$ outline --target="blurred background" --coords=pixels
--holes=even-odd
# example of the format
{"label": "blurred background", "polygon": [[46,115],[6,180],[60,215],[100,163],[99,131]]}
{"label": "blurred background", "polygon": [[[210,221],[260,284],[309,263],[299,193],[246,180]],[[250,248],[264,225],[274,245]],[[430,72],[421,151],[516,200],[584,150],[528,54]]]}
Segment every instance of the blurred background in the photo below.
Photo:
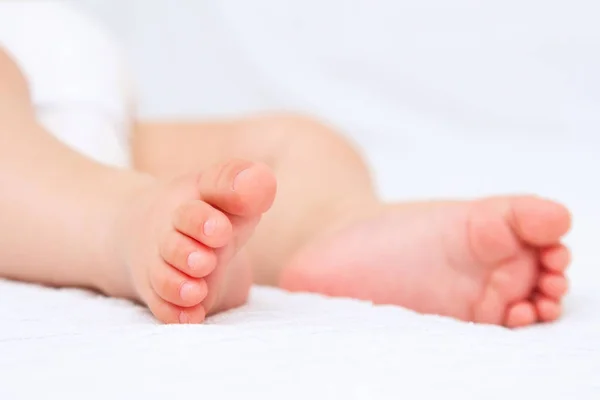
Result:
{"label": "blurred background", "polygon": [[[194,118],[238,115],[268,110],[288,110],[304,112],[327,121],[359,144],[374,166],[385,197],[476,196],[502,192],[538,192],[574,204],[582,201],[580,181],[597,168],[596,160],[600,143],[600,30],[597,23],[600,3],[590,0],[512,0],[481,2],[473,0],[421,0],[417,1],[369,0],[75,0],[71,3],[93,15],[118,40],[130,65],[137,88],[138,113],[143,117]],[[583,189],[596,196],[595,184],[586,184]]]}
{"label": "blurred background", "polygon": [[390,137],[405,144],[434,137],[486,142],[498,137],[508,137],[523,142],[558,141],[575,136],[581,140],[595,140],[600,124],[600,76],[600,30],[597,26],[600,4],[592,0],[513,0],[480,2],[473,0],[351,0],[72,0],[74,4],[89,11],[120,40],[130,61],[139,89],[139,110],[142,115],[195,116],[226,115],[276,109],[301,110],[328,120],[361,142],[388,144]]}

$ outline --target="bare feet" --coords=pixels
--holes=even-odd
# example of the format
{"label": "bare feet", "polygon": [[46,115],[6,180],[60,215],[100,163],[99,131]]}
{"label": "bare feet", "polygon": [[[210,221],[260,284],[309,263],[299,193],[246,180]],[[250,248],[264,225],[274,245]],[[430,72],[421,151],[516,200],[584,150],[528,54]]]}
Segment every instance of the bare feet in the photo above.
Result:
{"label": "bare feet", "polygon": [[518,327],[540,322],[557,320],[561,313],[560,301],[568,289],[564,272],[569,263],[569,251],[560,241],[570,228],[570,214],[564,207],[553,202],[533,197],[502,197],[469,202],[443,203],[409,210],[400,206],[385,209],[378,215],[317,240],[299,252],[282,274],[281,287],[294,291],[310,291],[331,295],[369,300],[375,303],[400,305],[422,313],[450,316],[461,320]]}
{"label": "bare feet", "polygon": [[252,233],[262,214],[270,208],[274,199],[276,188],[275,178],[267,166],[238,160],[234,160],[209,169],[199,175],[187,176],[170,183],[153,186],[140,193],[127,208],[119,225],[120,251],[124,265],[123,276],[108,290],[108,294],[133,298],[147,305],[159,321],[166,323],[201,323],[206,315],[241,305],[246,301],[251,282],[251,270],[242,248]]}

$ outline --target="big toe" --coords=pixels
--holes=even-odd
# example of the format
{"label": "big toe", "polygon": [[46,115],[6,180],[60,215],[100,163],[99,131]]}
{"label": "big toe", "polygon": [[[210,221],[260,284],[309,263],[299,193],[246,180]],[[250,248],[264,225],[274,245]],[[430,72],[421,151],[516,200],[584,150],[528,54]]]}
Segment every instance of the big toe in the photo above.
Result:
{"label": "big toe", "polygon": [[514,198],[511,203],[512,211],[511,213],[513,228],[526,243],[535,246],[548,246],[558,243],[562,237],[567,233],[571,225],[571,216],[567,208],[555,202],[535,197]]}
{"label": "big toe", "polygon": [[203,200],[220,209],[230,214],[243,217],[255,217],[265,212],[272,206],[276,192],[276,179],[270,168],[264,164],[234,159],[215,166],[202,173],[198,180],[199,195]]}

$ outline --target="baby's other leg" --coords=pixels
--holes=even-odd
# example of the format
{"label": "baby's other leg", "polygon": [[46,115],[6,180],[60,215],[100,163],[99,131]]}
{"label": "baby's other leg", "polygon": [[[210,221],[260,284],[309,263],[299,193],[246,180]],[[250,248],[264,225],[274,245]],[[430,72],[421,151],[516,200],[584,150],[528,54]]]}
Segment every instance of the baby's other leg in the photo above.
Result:
{"label": "baby's other leg", "polygon": [[159,177],[169,178],[192,170],[201,169],[231,157],[236,157],[265,163],[271,167],[277,177],[278,185],[277,197],[273,206],[263,217],[247,247],[254,270],[255,282],[262,284],[277,285],[280,271],[294,253],[324,229],[329,229],[347,218],[371,213],[380,206],[367,166],[359,152],[344,138],[326,125],[306,117],[294,115],[267,115],[228,121],[212,121],[197,123],[148,122],[140,125],[133,136],[133,159],[135,168]]}

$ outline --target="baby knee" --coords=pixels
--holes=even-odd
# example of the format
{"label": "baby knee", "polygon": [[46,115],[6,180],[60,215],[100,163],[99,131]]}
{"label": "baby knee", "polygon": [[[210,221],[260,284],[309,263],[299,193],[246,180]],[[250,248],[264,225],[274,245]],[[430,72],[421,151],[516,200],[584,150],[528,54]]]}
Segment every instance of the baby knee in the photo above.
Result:
{"label": "baby knee", "polygon": [[333,141],[338,142],[343,139],[342,135],[334,127],[319,119],[305,114],[297,113],[280,113],[267,116],[262,116],[254,121],[254,130],[260,134],[275,142],[282,143],[280,142],[289,143],[290,141],[297,142],[305,142],[315,144],[330,143]]}

